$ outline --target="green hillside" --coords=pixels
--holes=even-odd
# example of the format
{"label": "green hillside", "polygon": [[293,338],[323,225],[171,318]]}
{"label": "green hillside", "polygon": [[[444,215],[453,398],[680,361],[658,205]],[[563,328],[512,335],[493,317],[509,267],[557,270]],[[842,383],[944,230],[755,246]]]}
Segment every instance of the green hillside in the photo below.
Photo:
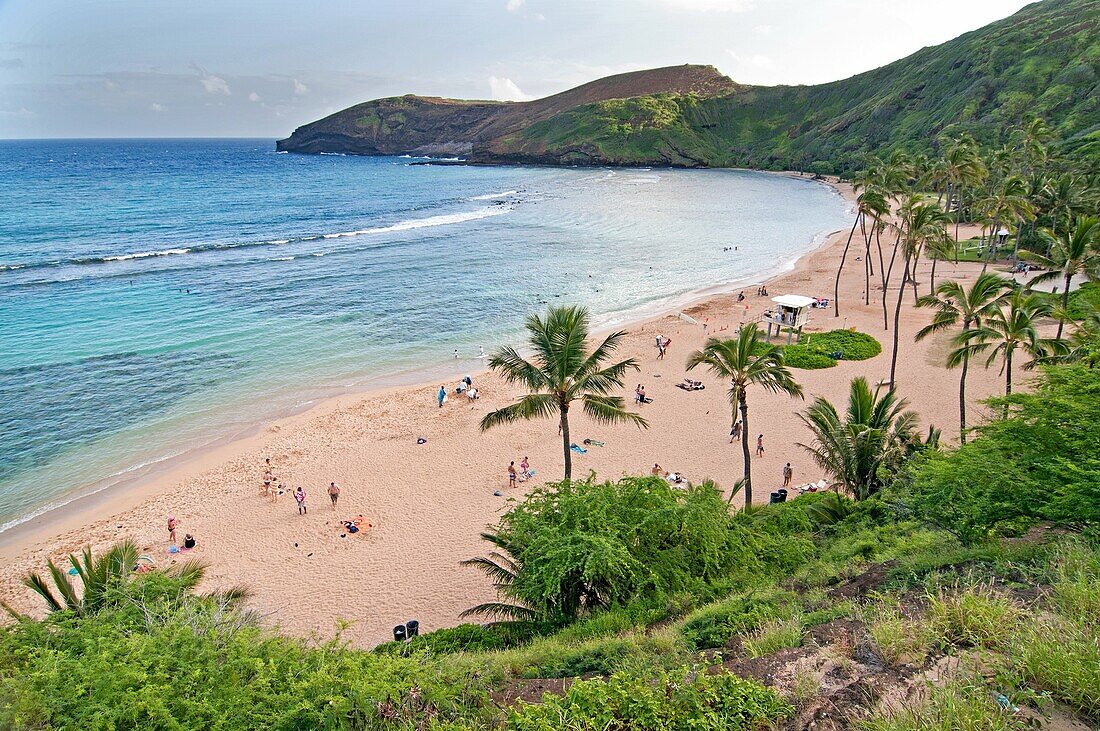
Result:
{"label": "green hillside", "polygon": [[1051,123],[1069,152],[1100,160],[1100,4],[1090,0],[1048,0],[1030,5],[1010,17],[875,70],[845,80],[814,86],[749,87],[715,98],[670,94],[603,101],[570,109],[478,149],[487,159],[537,162],[740,166],[846,172],[860,167],[864,153],[901,147],[913,152],[931,151],[938,135],[968,131],[988,147],[1006,142],[1005,131],[1037,115]]}

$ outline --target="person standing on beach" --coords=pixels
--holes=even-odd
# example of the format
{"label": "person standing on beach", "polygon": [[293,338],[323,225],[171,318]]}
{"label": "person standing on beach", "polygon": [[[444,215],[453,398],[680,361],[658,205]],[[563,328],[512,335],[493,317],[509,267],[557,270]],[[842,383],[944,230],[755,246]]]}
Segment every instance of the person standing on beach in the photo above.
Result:
{"label": "person standing on beach", "polygon": [[742,428],[740,420],[736,420],[731,428],[730,437],[730,442],[731,444],[737,439],[741,436],[741,432]]}
{"label": "person standing on beach", "polygon": [[306,499],[306,494],[303,487],[299,486],[294,494],[298,509],[299,515],[307,514]]}
{"label": "person standing on beach", "polygon": [[759,434],[757,439],[756,448],[756,456],[761,457],[764,455],[763,434]]}
{"label": "person standing on beach", "polygon": [[340,494],[340,489],[335,482],[330,482],[330,485],[328,489],[328,493],[332,504],[333,510],[335,510],[337,506],[337,502]]}
{"label": "person standing on beach", "polygon": [[177,541],[176,530],[178,525],[178,521],[174,515],[170,515],[167,520],[167,525],[169,536],[170,546],[177,546]]}
{"label": "person standing on beach", "polygon": [[517,485],[517,471],[515,467],[515,462],[511,461],[507,469],[508,475],[508,482],[510,488],[515,488]]}
{"label": "person standing on beach", "polygon": [[437,395],[437,399],[439,408],[442,408],[447,396],[445,387],[442,384]]}
{"label": "person standing on beach", "polygon": [[787,488],[790,484],[793,476],[793,470],[791,465],[788,461],[783,469],[783,486]]}
{"label": "person standing on beach", "polygon": [[525,481],[531,477],[530,466],[529,461],[526,455],[521,461],[520,466],[520,478]]}

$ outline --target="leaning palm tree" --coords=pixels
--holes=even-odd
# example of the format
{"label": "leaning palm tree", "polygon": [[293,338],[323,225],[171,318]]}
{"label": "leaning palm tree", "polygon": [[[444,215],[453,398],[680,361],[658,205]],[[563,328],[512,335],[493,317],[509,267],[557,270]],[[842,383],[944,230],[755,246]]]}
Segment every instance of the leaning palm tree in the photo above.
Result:
{"label": "leaning palm tree", "polygon": [[880,398],[877,391],[872,392],[865,378],[852,379],[847,410],[842,417],[828,400],[820,397],[799,416],[815,436],[812,444],[797,444],[810,454],[816,464],[832,478],[832,485],[838,492],[842,488],[860,501],[878,492],[886,478],[880,469],[903,457],[913,441],[917,417],[914,411],[905,411],[907,401],[898,397],[893,388]]}
{"label": "leaning palm tree", "polygon": [[[967,334],[973,326],[981,326],[986,318],[996,312],[1009,293],[1010,283],[999,275],[987,273],[980,275],[967,290],[958,281],[943,281],[933,293],[920,298],[918,306],[935,308],[935,313],[931,323],[917,332],[915,339],[920,342],[929,335],[962,323],[962,341],[967,341]],[[966,382],[969,365],[969,348],[965,345],[949,353],[947,364],[949,368],[961,365],[959,395],[960,437],[961,443],[966,444]]]}
{"label": "leaning palm tree", "polygon": [[757,385],[772,393],[785,393],[793,397],[803,398],[803,388],[796,383],[789,369],[785,366],[782,350],[764,340],[754,322],[743,326],[735,339],[709,339],[701,350],[693,352],[688,358],[687,367],[689,371],[704,365],[714,374],[732,382],[727,394],[734,420],[739,410],[742,424],[741,437],[743,457],[743,487],[746,507],[752,504],[752,493],[747,390],[750,385]]}
{"label": "leaning palm tree", "polygon": [[910,280],[913,263],[918,259],[926,244],[931,241],[938,241],[943,237],[945,223],[948,219],[945,213],[932,201],[924,201],[914,195],[910,195],[903,203],[898,214],[899,220],[895,226],[902,249],[904,264],[897,302],[895,303],[893,340],[890,366],[889,383],[892,387],[896,386],[896,367],[900,341],[900,315],[906,285]]}
{"label": "leaning palm tree", "polygon": [[486,602],[467,609],[460,614],[461,618],[480,616],[517,621],[533,621],[542,616],[540,612],[529,605],[516,589],[516,583],[522,568],[518,555],[520,550],[506,535],[494,530],[481,533],[481,538],[497,547],[488,556],[469,559],[461,562],[462,565],[475,567],[492,579],[498,595],[509,601]]}
{"label": "leaning palm tree", "polygon": [[608,336],[591,352],[587,351],[590,315],[587,309],[575,306],[551,307],[544,319],[532,314],[527,320],[528,343],[535,354],[532,360],[524,359],[513,347],[503,347],[494,353],[489,363],[507,382],[522,384],[530,392],[516,402],[486,415],[479,424],[482,431],[501,425],[536,418],[558,416],[563,444],[565,480],[571,479],[571,451],[569,413],[573,401],[580,401],[583,412],[596,422],[605,424],[631,422],[644,429],[649,425],[641,416],[625,409],[622,397],[610,395],[611,390],[623,387],[623,377],[629,369],[639,370],[636,361],[630,358],[609,365],[605,364],[627,334],[621,330]]}
{"label": "leaning palm tree", "polygon": [[[1089,280],[1100,279],[1100,220],[1094,217],[1079,217],[1074,228],[1068,228],[1057,238],[1052,230],[1043,231],[1043,236],[1049,243],[1049,256],[1026,250],[1020,252],[1021,258],[1044,267],[1048,270],[1031,280],[1032,284],[1063,277],[1062,310],[1068,310],[1071,286],[1074,278],[1082,274]],[[1060,318],[1055,338],[1061,340],[1063,331],[1064,319]]]}
{"label": "leaning palm tree", "polygon": [[1038,328],[1039,320],[1050,315],[1053,309],[1047,297],[1017,287],[1006,300],[1005,306],[994,311],[981,326],[959,336],[955,341],[960,345],[968,345],[971,354],[988,351],[986,368],[1000,358],[1002,371],[1005,375],[1005,394],[1010,395],[1012,391],[1012,367],[1017,350],[1032,358],[1024,364],[1025,370],[1034,367],[1036,363],[1059,350],[1056,340],[1041,337]]}
{"label": "leaning palm tree", "polygon": [[[857,226],[861,229],[865,245],[865,255],[864,268],[867,273],[870,249],[869,245],[870,239],[879,221],[889,210],[889,205],[883,192],[876,184],[876,175],[872,170],[861,176],[854,184],[854,189],[861,191],[857,197],[856,204],[857,213],[843,250],[834,284],[834,317],[839,317],[839,284],[846,257]],[[868,228],[868,218],[872,224]],[[869,280],[869,274],[865,277]]]}

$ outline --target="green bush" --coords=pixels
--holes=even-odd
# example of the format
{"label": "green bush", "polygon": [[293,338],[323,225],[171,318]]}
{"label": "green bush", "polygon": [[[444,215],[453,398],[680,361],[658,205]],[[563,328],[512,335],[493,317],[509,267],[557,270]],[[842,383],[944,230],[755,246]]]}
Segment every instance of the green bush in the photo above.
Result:
{"label": "green bush", "polygon": [[603,731],[607,729],[645,729],[649,731],[697,731],[702,728],[720,731],[751,731],[783,718],[792,712],[791,707],[772,690],[724,671],[712,675],[695,668],[682,668],[676,671],[647,674],[620,672],[606,679],[578,680],[571,685],[563,697],[546,694],[540,705],[522,703],[511,710],[505,727],[511,731],[547,731],[551,729],[569,729],[577,731]]}
{"label": "green bush", "polygon": [[542,631],[549,631],[550,628],[541,628],[529,623],[517,623],[513,624],[496,624],[485,626],[465,624],[450,628],[444,628],[420,635],[406,642],[387,642],[376,647],[374,651],[380,654],[409,656],[419,652],[426,652],[434,654],[447,654],[459,652],[473,652],[497,650],[527,642]]}
{"label": "green bush", "polygon": [[879,341],[871,335],[847,329],[837,329],[821,333],[814,333],[809,335],[807,345],[820,353],[840,353],[838,360],[850,360],[855,361],[864,360],[880,355],[882,347]]}
{"label": "green bush", "polygon": [[769,590],[738,595],[704,607],[689,615],[680,628],[680,633],[691,648],[698,650],[724,646],[733,636],[755,630],[768,620],[791,618],[798,607],[795,595],[778,590]]}
{"label": "green bush", "polygon": [[809,370],[829,368],[834,367],[837,361],[813,346],[798,344],[792,344],[783,348],[784,362],[788,367]]}

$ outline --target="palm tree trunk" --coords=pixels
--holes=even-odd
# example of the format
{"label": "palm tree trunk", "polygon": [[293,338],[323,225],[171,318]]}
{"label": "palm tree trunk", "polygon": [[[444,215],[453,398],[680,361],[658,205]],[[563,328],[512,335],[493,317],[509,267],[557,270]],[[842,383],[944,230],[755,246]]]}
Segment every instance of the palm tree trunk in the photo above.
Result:
{"label": "palm tree trunk", "polygon": [[561,419],[560,423],[563,442],[564,466],[564,480],[571,480],[571,458],[570,439],[568,417],[568,404],[561,404],[560,409]]}
{"label": "palm tree trunk", "polygon": [[936,290],[936,269],[938,261],[938,256],[933,256],[932,261],[930,277],[929,288],[930,293],[934,293]]}
{"label": "palm tree trunk", "polygon": [[886,293],[887,289],[886,274],[886,270],[884,264],[884,260],[881,243],[881,228],[876,226],[875,234],[876,244],[880,266],[879,273],[882,283],[883,310],[884,314],[884,330],[887,326],[886,303]]}
{"label": "palm tree trunk", "polygon": [[905,257],[905,266],[903,270],[901,286],[899,290],[894,316],[893,349],[891,360],[890,373],[889,379],[891,388],[896,388],[895,376],[897,359],[899,347],[899,327],[900,315],[905,288],[909,275],[909,256]]}
{"label": "palm tree trunk", "polygon": [[[901,235],[899,231],[895,241],[889,265],[883,280],[883,307],[884,329],[889,331],[887,308],[887,301],[888,285],[898,250]],[[898,297],[904,295],[904,280]]]}
{"label": "palm tree trunk", "polygon": [[833,300],[834,306],[834,317],[839,317],[839,283],[842,271],[848,250],[856,228],[862,218],[862,214],[858,214],[854,222],[847,241],[843,251],[841,260],[838,269],[834,286],[834,296]]}
{"label": "palm tree trunk", "polygon": [[[1068,312],[1068,306],[1071,284],[1073,276],[1072,274],[1066,274],[1064,280],[1064,290],[1062,298],[1062,305],[1063,313]],[[1064,318],[1059,318],[1059,321],[1056,334],[1056,340],[1061,340],[1063,332],[1064,322]]]}
{"label": "palm tree trunk", "polygon": [[[966,380],[968,371],[969,359],[968,351],[966,351],[963,357],[961,369],[959,399],[960,417],[960,443],[966,445]],[[964,320],[963,327],[963,333],[969,332],[970,324],[969,320]]]}
{"label": "palm tree trunk", "polygon": [[752,504],[751,468],[749,442],[749,425],[747,411],[747,402],[743,390],[738,398],[738,403],[740,408],[742,419],[742,431],[743,471],[744,483],[743,490],[745,505],[747,507]]}
{"label": "palm tree trunk", "polygon": [[912,266],[909,279],[913,289],[914,306],[916,306],[919,298],[918,293],[917,268],[923,251],[923,247],[919,247],[912,257]]}
{"label": "palm tree trunk", "polygon": [[[1013,350],[1010,348],[1006,348],[1005,359],[1006,383],[1006,396],[1011,395],[1012,389],[1012,360]],[[1007,404],[1005,407],[1005,415],[1007,418]]]}

